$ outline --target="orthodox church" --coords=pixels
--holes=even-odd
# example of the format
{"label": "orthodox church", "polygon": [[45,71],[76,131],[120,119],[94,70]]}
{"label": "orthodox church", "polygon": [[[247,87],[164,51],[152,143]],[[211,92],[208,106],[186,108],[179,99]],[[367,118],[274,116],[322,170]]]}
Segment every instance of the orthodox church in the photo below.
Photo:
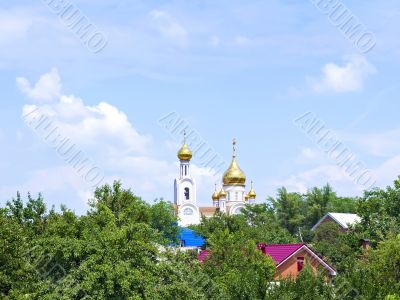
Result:
{"label": "orthodox church", "polygon": [[193,155],[186,142],[186,136],[185,134],[184,142],[177,155],[180,162],[180,175],[175,179],[174,186],[174,203],[179,219],[179,225],[183,227],[194,224],[200,224],[201,216],[212,217],[216,211],[224,212],[229,215],[240,213],[245,204],[251,204],[255,202],[256,194],[253,188],[253,183],[252,181],[250,191],[246,193],[246,178],[245,174],[240,168],[236,160],[236,140],[233,141],[233,150],[232,161],[229,167],[223,175],[221,188],[217,190],[217,185],[215,185],[215,190],[212,196],[212,206],[198,207],[196,193],[196,181],[192,176],[190,170],[190,161]]}

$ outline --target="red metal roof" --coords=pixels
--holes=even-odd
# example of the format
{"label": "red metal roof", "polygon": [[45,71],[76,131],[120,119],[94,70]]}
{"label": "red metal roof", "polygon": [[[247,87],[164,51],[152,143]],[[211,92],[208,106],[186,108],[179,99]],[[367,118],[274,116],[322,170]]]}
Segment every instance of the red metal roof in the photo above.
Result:
{"label": "red metal roof", "polygon": [[201,262],[204,262],[207,257],[208,257],[209,253],[209,251],[207,250],[203,250],[203,252],[202,250],[198,256],[198,260]]}
{"label": "red metal roof", "polygon": [[[301,248],[304,246],[304,250],[305,249],[327,269],[332,276],[336,275],[336,270],[327,263],[307,246],[307,245],[303,243],[295,244],[270,244],[268,245],[264,243],[259,243],[256,247],[260,250],[265,254],[271,256],[276,263],[277,267],[288,258],[294,254]],[[198,256],[199,262],[204,262],[211,253],[207,250],[203,250]]]}
{"label": "red metal roof", "polygon": [[263,253],[267,254],[272,257],[273,260],[275,261],[277,265],[279,264],[294,253],[301,248],[305,244],[270,244],[268,245],[264,244],[260,244],[259,243],[258,248],[263,251]]}

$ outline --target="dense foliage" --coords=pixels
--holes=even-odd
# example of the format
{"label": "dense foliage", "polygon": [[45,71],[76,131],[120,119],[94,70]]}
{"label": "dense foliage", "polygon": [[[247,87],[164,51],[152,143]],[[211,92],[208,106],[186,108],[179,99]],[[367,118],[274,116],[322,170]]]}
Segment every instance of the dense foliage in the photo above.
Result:
{"label": "dense foliage", "polygon": [[[176,251],[178,228],[173,206],[162,200],[149,204],[133,194],[131,190],[123,189],[119,182],[98,188],[90,202],[90,208],[86,215],[79,216],[64,206],[58,211],[53,208],[48,210],[41,195],[35,198],[29,195],[24,202],[19,193],[0,210],[0,299],[299,299],[378,299],[395,300],[400,298],[400,180],[396,180],[392,188],[367,190],[362,198],[338,197],[329,185],[309,190],[306,194],[290,193],[284,188],[279,189],[276,197],[268,199],[266,203],[246,207],[241,215],[229,216],[218,213],[212,218],[202,220],[201,224],[193,227],[206,238],[210,254],[204,263],[200,263],[195,252]],[[273,260],[256,249],[257,243],[289,243],[305,241],[337,268],[339,275],[328,285],[323,274],[315,274],[307,265],[301,272],[296,281],[288,279],[276,283],[273,279],[275,270]],[[356,212],[363,220],[346,233],[331,223],[322,224],[315,232],[310,229],[326,212]],[[363,250],[360,239],[370,239],[372,247],[368,250]]]}

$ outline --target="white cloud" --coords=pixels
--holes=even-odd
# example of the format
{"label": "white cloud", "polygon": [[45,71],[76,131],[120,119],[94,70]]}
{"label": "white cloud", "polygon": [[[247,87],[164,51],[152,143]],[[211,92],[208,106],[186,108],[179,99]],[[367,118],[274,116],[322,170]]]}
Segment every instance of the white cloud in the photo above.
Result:
{"label": "white cloud", "polygon": [[327,156],[322,151],[318,149],[307,148],[303,148],[298,156],[294,161],[298,164],[305,164],[318,162],[322,162],[327,160]]}
{"label": "white cloud", "polygon": [[210,44],[214,47],[216,47],[220,46],[221,42],[221,40],[219,36],[213,35],[215,36],[212,36],[210,40]]}
{"label": "white cloud", "polygon": [[[321,186],[327,183],[331,184],[336,191],[342,195],[361,195],[365,188],[361,184],[357,184],[356,179],[346,174],[345,169],[336,165],[329,160],[322,151],[314,150],[310,148],[303,148],[294,161],[296,165],[301,165],[307,169],[277,180],[270,180],[270,186],[274,189],[284,186],[290,191],[304,193],[310,188],[317,186]],[[388,185],[392,185],[394,180],[400,175],[400,128],[382,133],[346,136],[348,139],[358,146],[366,150],[370,154],[389,157],[379,162],[375,166],[371,165],[367,167],[375,182],[374,187],[384,188]]]}
{"label": "white cloud", "polygon": [[[55,123],[59,125],[63,134],[67,136],[86,149],[94,149],[98,147],[100,141],[105,141],[103,146],[106,150],[118,153],[125,152],[144,153],[151,142],[151,138],[147,136],[139,134],[129,121],[127,116],[116,107],[106,102],[100,102],[98,105],[92,106],[85,105],[82,99],[74,96],[61,95],[61,85],[57,70],[53,69],[50,73],[44,74],[35,85],[35,88],[30,89],[30,84],[28,80],[24,78],[18,78],[17,83],[25,94],[34,100],[38,99],[42,99],[47,96],[47,99],[53,99],[53,102],[39,105],[24,105],[22,114],[24,115],[38,107],[42,113],[52,118]],[[20,87],[22,81],[25,87]],[[43,97],[38,98],[39,94]]]}
{"label": "white cloud", "polygon": [[376,173],[377,178],[378,186],[382,188],[383,188],[387,185],[391,185],[394,180],[400,175],[400,154],[395,156],[394,156],[389,159],[385,161],[375,169],[374,170],[375,175]]}
{"label": "white cloud", "polygon": [[236,36],[234,39],[234,44],[238,46],[248,46],[251,44],[252,40],[249,38],[245,36]]}
{"label": "white cloud", "polygon": [[34,194],[45,191],[49,192],[56,191],[65,190],[69,188],[78,189],[84,185],[80,179],[73,171],[73,169],[66,165],[61,166],[46,167],[30,171],[27,171],[29,178],[25,182],[20,184],[16,187],[11,186],[7,187],[2,186],[1,191],[8,195],[12,195],[18,190],[24,193],[30,192]]}
{"label": "white cloud", "polygon": [[376,72],[375,68],[362,56],[352,56],[347,58],[347,62],[344,66],[340,66],[333,63],[326,64],[322,69],[322,77],[319,79],[308,79],[312,85],[312,89],[316,92],[339,92],[337,93],[357,91],[363,89],[364,80],[370,75]]}
{"label": "white cloud", "polygon": [[318,186],[322,186],[328,183],[341,194],[348,195],[360,195],[363,189],[362,186],[356,184],[350,177],[346,175],[343,169],[333,164],[323,164],[311,169],[300,172],[285,179],[273,181],[273,187],[278,188],[284,186],[290,191],[304,193],[309,189]]}
{"label": "white cloud", "polygon": [[347,135],[348,140],[356,144],[368,153],[377,156],[391,156],[400,153],[400,128],[397,128],[381,132],[365,134],[353,134]]}
{"label": "white cloud", "polygon": [[[111,104],[104,102],[91,106],[85,104],[83,100],[73,95],[67,96],[60,93],[59,98],[55,101],[48,103],[25,105],[21,114],[25,115],[38,107],[41,113],[50,117],[59,128],[63,136],[67,137],[81,149],[86,152],[88,157],[96,166],[100,168],[105,176],[104,182],[110,183],[116,179],[121,179],[125,187],[133,187],[135,192],[148,201],[163,196],[172,202],[173,188],[173,180],[179,173],[179,168],[175,154],[171,156],[171,160],[165,160],[157,158],[157,154],[170,149],[174,143],[169,141],[155,145],[150,136],[139,133],[129,120],[126,114]],[[61,159],[60,166],[52,166],[31,172],[31,178],[24,184],[19,185],[26,189],[41,190],[64,190],[68,188],[73,189],[78,197],[87,197],[90,193],[90,188],[71,167]],[[206,193],[212,191],[214,178],[211,171],[192,164],[192,171],[198,183]],[[36,86],[40,86],[43,78],[47,78],[58,72],[55,70],[42,76]],[[42,93],[46,93],[46,86],[52,91],[52,85],[44,85],[41,89]],[[33,99],[37,96],[28,93]],[[22,78],[23,81],[30,85],[26,79]],[[205,198],[199,195],[199,199]],[[40,182],[45,179],[45,183]]]}
{"label": "white cloud", "polygon": [[160,10],[152,10],[149,14],[151,18],[154,22],[156,28],[163,37],[170,40],[183,47],[187,46],[188,42],[188,34],[186,29],[173,17],[168,13],[164,11]]}
{"label": "white cloud", "polygon": [[30,83],[27,79],[19,76],[16,80],[18,88],[28,97],[38,103],[50,102],[54,100],[60,96],[61,88],[61,84],[59,75],[57,69],[52,69],[51,72],[45,74],[41,76],[38,82],[37,82],[33,88]]}
{"label": "white cloud", "polygon": [[26,37],[27,34],[34,20],[35,19],[23,10],[18,11],[16,10],[0,10],[0,44],[14,42],[19,39]]}

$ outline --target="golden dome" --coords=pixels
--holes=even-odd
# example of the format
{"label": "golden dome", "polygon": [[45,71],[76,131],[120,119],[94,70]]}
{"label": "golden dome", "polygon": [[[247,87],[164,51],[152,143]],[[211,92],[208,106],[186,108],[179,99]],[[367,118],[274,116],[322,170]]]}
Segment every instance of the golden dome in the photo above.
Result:
{"label": "golden dome", "polygon": [[212,199],[215,200],[219,200],[219,194],[216,189],[216,183],[215,185],[215,190],[213,194],[212,195]]}
{"label": "golden dome", "polygon": [[245,194],[245,201],[248,201],[249,199],[249,195],[247,194]]}
{"label": "golden dome", "polygon": [[234,140],[233,143],[233,156],[231,164],[228,169],[224,174],[223,177],[223,181],[224,185],[237,185],[244,186],[246,181],[246,177],[243,171],[241,170],[236,161],[236,140]]}
{"label": "golden dome", "polygon": [[219,193],[219,198],[226,198],[227,195],[223,187],[222,187]]}
{"label": "golden dome", "polygon": [[251,188],[248,194],[248,197],[251,199],[255,199],[256,197],[256,193],[254,189],[253,188],[253,180],[251,183]]}
{"label": "golden dome", "polygon": [[192,157],[192,151],[191,151],[186,143],[186,131],[184,134],[184,143],[183,145],[178,152],[177,155],[180,160],[185,160],[187,161],[191,159]]}
{"label": "golden dome", "polygon": [[177,155],[180,160],[190,160],[192,157],[192,152],[189,148],[187,144],[185,143],[178,152],[178,154]]}

